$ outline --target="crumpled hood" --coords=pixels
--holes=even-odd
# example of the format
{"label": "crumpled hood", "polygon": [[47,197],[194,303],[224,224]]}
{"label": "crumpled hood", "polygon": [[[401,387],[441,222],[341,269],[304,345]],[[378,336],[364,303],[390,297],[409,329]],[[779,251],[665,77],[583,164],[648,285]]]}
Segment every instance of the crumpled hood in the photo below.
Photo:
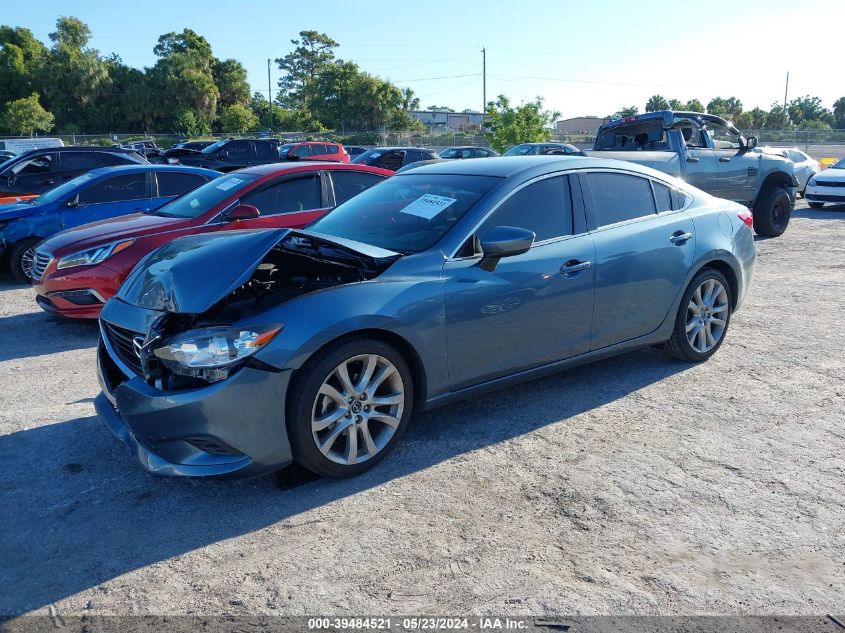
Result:
{"label": "crumpled hood", "polygon": [[30,216],[42,211],[41,207],[37,205],[22,203],[18,203],[14,204],[0,205],[0,222],[5,222]]}
{"label": "crumpled hood", "polygon": [[399,258],[398,253],[358,243],[310,232],[287,229],[234,231],[186,236],[175,239],[141,260],[119,290],[117,297],[125,302],[142,308],[177,313],[198,314],[204,312],[249,280],[268,252],[289,235],[295,239],[290,243],[296,247],[296,237],[311,238],[336,245],[364,256],[379,259]]}

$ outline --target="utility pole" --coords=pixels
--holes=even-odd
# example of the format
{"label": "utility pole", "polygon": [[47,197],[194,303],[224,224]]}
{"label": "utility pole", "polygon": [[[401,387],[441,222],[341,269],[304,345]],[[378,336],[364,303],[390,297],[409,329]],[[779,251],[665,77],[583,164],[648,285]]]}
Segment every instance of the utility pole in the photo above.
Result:
{"label": "utility pole", "polygon": [[272,105],[271,71],[271,59],[267,58],[268,78],[268,101],[269,123],[269,130],[272,135],[273,120]]}
{"label": "utility pole", "polygon": [[486,113],[487,100],[486,97],[486,47],[483,47],[481,51],[483,58],[483,102],[482,113]]}
{"label": "utility pole", "polygon": [[785,128],[787,120],[787,98],[788,92],[789,74],[788,70],[786,76],[786,81],[783,106],[784,112],[783,124]]}

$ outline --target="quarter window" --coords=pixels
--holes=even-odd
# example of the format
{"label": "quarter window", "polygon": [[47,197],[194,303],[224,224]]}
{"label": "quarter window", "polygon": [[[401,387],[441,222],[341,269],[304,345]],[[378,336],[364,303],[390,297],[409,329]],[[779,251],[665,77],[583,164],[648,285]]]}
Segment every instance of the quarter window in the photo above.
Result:
{"label": "quarter window", "polygon": [[149,197],[149,183],[146,172],[113,177],[99,182],[79,193],[79,204],[96,204],[117,202],[147,198]]}
{"label": "quarter window", "polygon": [[253,205],[258,208],[262,216],[273,215],[319,209],[322,208],[322,199],[319,175],[314,175],[281,181],[270,186],[254,194],[245,197],[243,202]]}
{"label": "quarter window", "polygon": [[67,152],[62,154],[61,166],[63,170],[89,170],[97,168],[102,165],[95,154],[91,152]]}
{"label": "quarter window", "polygon": [[568,176],[555,176],[531,184],[518,191],[503,202],[478,232],[478,236],[483,239],[487,232],[498,226],[509,226],[531,230],[535,233],[536,242],[573,234],[573,223],[572,206]]}
{"label": "quarter window", "polygon": [[655,213],[655,206],[649,179],[625,174],[594,172],[587,174],[592,196],[598,226],[604,226],[651,215]]}

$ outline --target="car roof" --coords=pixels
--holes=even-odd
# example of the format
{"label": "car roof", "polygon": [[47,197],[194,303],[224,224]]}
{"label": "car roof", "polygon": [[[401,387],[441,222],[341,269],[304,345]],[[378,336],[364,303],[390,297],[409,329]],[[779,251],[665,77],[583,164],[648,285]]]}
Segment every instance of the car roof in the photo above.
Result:
{"label": "car roof", "polygon": [[243,173],[262,176],[275,175],[282,174],[289,171],[307,171],[327,169],[339,169],[343,170],[352,169],[357,169],[372,170],[376,169],[369,166],[356,163],[343,163],[335,161],[324,161],[296,160],[258,165],[231,172],[229,174]]}
{"label": "car roof", "polygon": [[373,151],[377,150],[382,151],[408,150],[433,151],[435,150],[423,147],[413,146],[389,146],[385,147],[374,147],[367,151]]}
{"label": "car roof", "polygon": [[406,173],[398,174],[393,177],[402,177],[408,175],[461,175],[488,176],[504,178],[524,172],[536,171],[538,175],[566,169],[577,169],[600,168],[621,169],[659,178],[666,179],[665,174],[644,166],[619,160],[578,156],[507,156],[484,158],[462,161],[447,161],[421,166]]}
{"label": "car roof", "polygon": [[121,165],[101,167],[90,170],[88,173],[96,175],[116,175],[122,173],[133,173],[154,171],[160,172],[192,173],[218,176],[222,174],[213,170],[203,168],[179,165],[147,164],[129,164],[125,165]]}
{"label": "car roof", "polygon": [[32,149],[17,154],[15,158],[45,153],[69,153],[85,151],[88,152],[95,151],[93,152],[116,153],[130,155],[136,155],[133,150],[121,147],[115,147],[111,146],[107,147],[99,146],[67,146],[63,147],[43,148]]}

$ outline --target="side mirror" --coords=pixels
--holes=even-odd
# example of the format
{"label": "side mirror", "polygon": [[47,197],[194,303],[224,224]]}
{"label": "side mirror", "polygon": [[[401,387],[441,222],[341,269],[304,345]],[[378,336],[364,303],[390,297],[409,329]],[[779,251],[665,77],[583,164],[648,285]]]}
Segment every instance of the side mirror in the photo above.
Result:
{"label": "side mirror", "polygon": [[75,196],[67,200],[64,204],[65,207],[70,208],[74,208],[80,206],[79,201],[79,194],[76,194]]}
{"label": "side mirror", "polygon": [[529,251],[536,237],[534,232],[520,228],[505,226],[498,226],[491,230],[480,242],[482,252],[481,269],[491,273],[496,267],[501,258],[519,255]]}
{"label": "side mirror", "polygon": [[746,145],[748,149],[753,149],[757,147],[758,143],[758,138],[755,136],[750,136],[746,141]]}
{"label": "side mirror", "polygon": [[255,219],[260,217],[260,212],[258,208],[249,204],[239,204],[225,214],[224,219],[226,221],[234,221]]}

